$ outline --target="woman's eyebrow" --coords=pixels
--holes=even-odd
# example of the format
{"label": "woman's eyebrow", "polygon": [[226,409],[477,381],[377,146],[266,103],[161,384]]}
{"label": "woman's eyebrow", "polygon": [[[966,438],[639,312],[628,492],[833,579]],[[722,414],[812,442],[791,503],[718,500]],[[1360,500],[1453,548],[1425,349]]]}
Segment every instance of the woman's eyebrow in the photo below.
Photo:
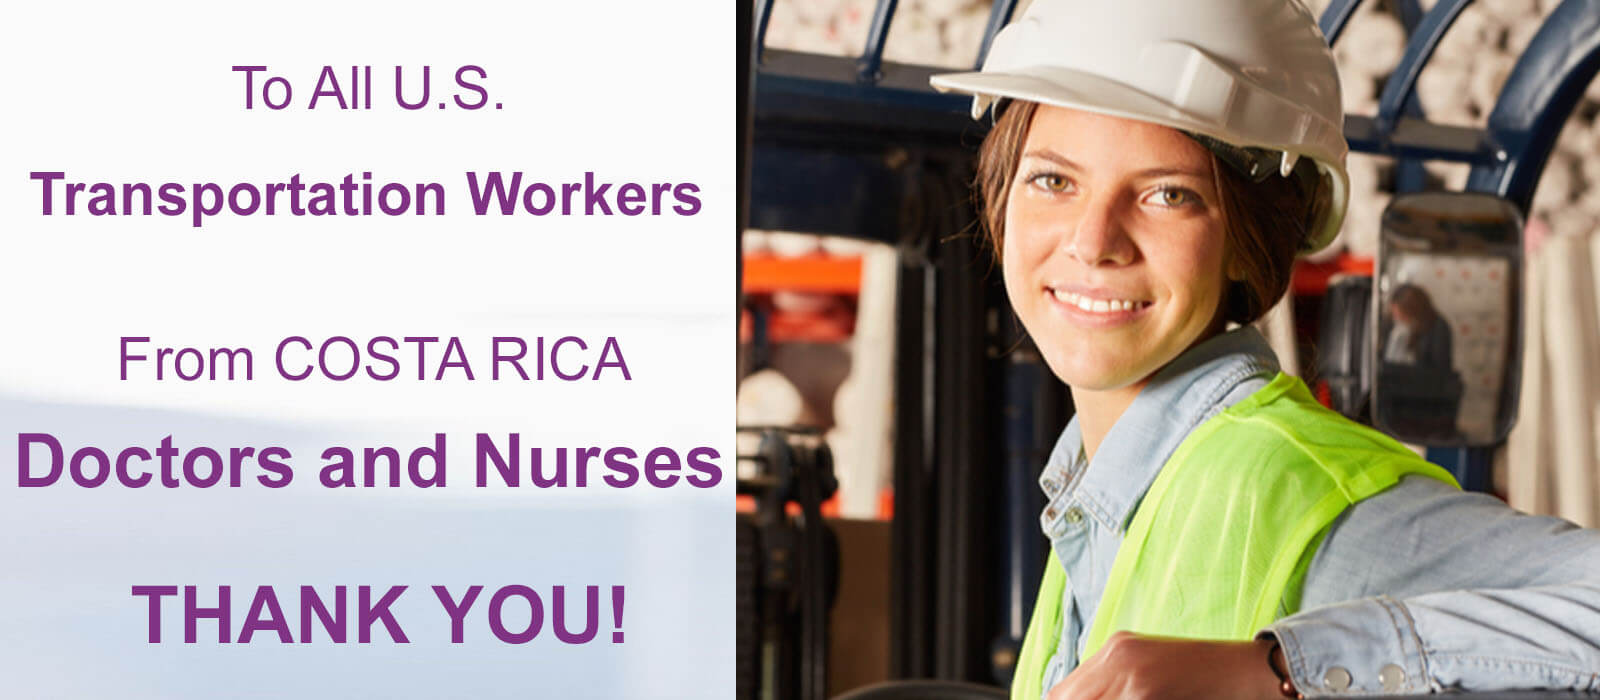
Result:
{"label": "woman's eyebrow", "polygon": [[1185,176],[1200,179],[1207,179],[1211,176],[1208,170],[1200,170],[1185,168],[1163,167],[1151,168],[1139,171],[1137,175],[1144,178],[1174,176]]}
{"label": "woman's eyebrow", "polygon": [[1052,162],[1069,169],[1076,170],[1083,169],[1078,164],[1062,155],[1048,148],[1043,148],[1024,152],[1023,158],[1036,158]]}
{"label": "woman's eyebrow", "polygon": [[[1204,180],[1210,177],[1209,170],[1178,167],[1155,167],[1137,171],[1134,176],[1145,179],[1157,177],[1176,176],[1184,176]],[[1055,151],[1047,148],[1041,148],[1023,152],[1023,159],[1034,158],[1049,161],[1068,169],[1076,171],[1084,170],[1078,163]]]}

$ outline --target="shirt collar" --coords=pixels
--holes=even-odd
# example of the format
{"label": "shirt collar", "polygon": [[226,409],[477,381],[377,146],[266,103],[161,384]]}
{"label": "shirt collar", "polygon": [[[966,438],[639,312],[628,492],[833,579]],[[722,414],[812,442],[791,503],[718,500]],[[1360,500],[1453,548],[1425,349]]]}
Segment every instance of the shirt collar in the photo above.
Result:
{"label": "shirt collar", "polygon": [[1278,372],[1277,360],[1266,340],[1254,327],[1244,326],[1196,344],[1156,373],[1107,433],[1092,461],[1084,469],[1081,429],[1076,415],[1068,424],[1052,452],[1040,482],[1049,499],[1067,488],[1068,492],[1060,495],[1074,498],[1100,525],[1114,532],[1121,532],[1169,456],[1194,428],[1227,407],[1222,401],[1241,383],[1254,377],[1270,378]]}

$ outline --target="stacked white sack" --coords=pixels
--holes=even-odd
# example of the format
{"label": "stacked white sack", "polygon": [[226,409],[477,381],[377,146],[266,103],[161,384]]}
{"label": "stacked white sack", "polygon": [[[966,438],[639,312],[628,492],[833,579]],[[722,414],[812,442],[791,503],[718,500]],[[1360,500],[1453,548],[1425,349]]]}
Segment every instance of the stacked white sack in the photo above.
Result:
{"label": "stacked white sack", "polygon": [[809,408],[797,387],[781,373],[772,369],[763,369],[746,377],[738,387],[736,402],[736,416],[740,426],[786,426],[815,424],[814,412]]}

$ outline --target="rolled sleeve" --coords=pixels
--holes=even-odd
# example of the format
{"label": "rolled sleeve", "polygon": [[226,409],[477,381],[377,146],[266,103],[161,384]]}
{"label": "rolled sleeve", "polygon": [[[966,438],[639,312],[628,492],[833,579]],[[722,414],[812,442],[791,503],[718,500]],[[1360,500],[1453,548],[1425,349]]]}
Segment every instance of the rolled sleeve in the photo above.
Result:
{"label": "rolled sleeve", "polygon": [[1298,690],[1308,697],[1327,697],[1423,694],[1431,691],[1425,653],[1413,620],[1404,604],[1391,598],[1379,597],[1326,606],[1284,618],[1265,629],[1263,633],[1276,636],[1284,652],[1291,678]]}
{"label": "rolled sleeve", "polygon": [[1556,519],[1523,515],[1488,497],[1460,492],[1428,479],[1408,478],[1395,487],[1354,506],[1332,526],[1307,570],[1299,613],[1283,618],[1263,631],[1278,637],[1297,687],[1308,696],[1420,694],[1448,689],[1478,692],[1524,689],[1600,690],[1600,534]]}
{"label": "rolled sleeve", "polygon": [[1578,583],[1509,589],[1486,589],[1446,592],[1420,596],[1405,601],[1416,622],[1419,637],[1427,642],[1425,648],[1432,679],[1444,687],[1476,691],[1527,688],[1567,689],[1588,692],[1600,691],[1600,584]]}

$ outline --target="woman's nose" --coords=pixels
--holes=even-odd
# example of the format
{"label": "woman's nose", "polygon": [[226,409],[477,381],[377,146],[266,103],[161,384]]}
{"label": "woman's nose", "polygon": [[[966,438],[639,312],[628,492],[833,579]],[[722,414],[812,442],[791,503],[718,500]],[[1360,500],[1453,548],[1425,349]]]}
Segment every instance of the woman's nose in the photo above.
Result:
{"label": "woman's nose", "polygon": [[1114,197],[1088,198],[1083,204],[1076,221],[1065,233],[1063,244],[1068,255],[1088,266],[1113,265],[1125,265],[1132,261],[1134,256],[1134,246],[1125,229],[1119,202]]}

